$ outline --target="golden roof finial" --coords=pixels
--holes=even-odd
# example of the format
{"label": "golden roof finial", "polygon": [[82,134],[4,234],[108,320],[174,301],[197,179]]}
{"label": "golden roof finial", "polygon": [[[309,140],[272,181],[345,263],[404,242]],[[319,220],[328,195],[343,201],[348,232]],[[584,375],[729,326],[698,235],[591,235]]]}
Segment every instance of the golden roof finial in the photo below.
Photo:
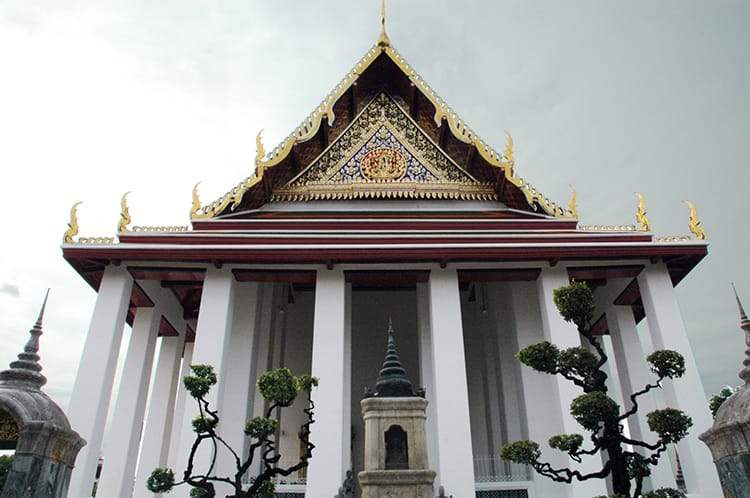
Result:
{"label": "golden roof finial", "polygon": [[266,154],[262,141],[262,136],[263,128],[258,133],[256,137],[256,152],[255,163],[256,167],[259,167],[262,161]]}
{"label": "golden roof finial", "polygon": [[381,47],[385,47],[390,46],[390,41],[386,33],[385,26],[385,17],[386,13],[385,4],[385,0],[381,0],[381,30],[380,35],[376,44]]}
{"label": "golden roof finial", "polygon": [[79,228],[77,218],[77,207],[83,202],[79,201],[80,202],[75,202],[70,211],[70,220],[68,226],[68,228],[64,234],[63,239],[63,243],[75,243],[74,238],[78,233]]}
{"label": "golden roof finial", "polygon": [[201,209],[201,205],[198,194],[198,187],[201,183],[200,181],[195,184],[192,190],[192,204],[190,212],[191,219],[197,217],[200,209]]}
{"label": "golden roof finial", "polygon": [[117,228],[118,233],[130,231],[128,226],[131,222],[131,218],[126,202],[127,195],[131,192],[129,191],[124,193],[121,199],[121,216]]}
{"label": "golden roof finial", "polygon": [[568,206],[568,210],[574,218],[578,218],[577,203],[577,193],[575,188],[571,185],[569,185],[572,191],[571,197]]}
{"label": "golden roof finial", "polygon": [[645,203],[644,197],[641,193],[635,192],[639,200],[639,203],[636,215],[636,222],[640,224],[638,230],[643,231],[651,231],[650,223],[646,216]]}
{"label": "golden roof finial", "polygon": [[697,213],[695,207],[691,201],[685,200],[684,202],[688,205],[690,209],[689,228],[691,232],[695,235],[697,240],[706,240],[706,234],[702,227],[700,226],[700,222],[697,217]]}
{"label": "golden roof finial", "polygon": [[511,134],[506,131],[507,141],[505,149],[503,155],[506,161],[512,168],[514,165],[513,144],[513,140]]}

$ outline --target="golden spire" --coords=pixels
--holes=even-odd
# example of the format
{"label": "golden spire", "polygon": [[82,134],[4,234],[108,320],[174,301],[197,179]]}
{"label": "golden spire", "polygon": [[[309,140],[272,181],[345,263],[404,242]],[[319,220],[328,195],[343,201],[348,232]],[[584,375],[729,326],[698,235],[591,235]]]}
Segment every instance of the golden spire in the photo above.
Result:
{"label": "golden spire", "polygon": [[700,226],[700,222],[697,217],[697,213],[695,207],[691,201],[685,200],[684,202],[688,205],[690,209],[689,228],[691,232],[695,235],[697,240],[706,240],[706,234],[702,227]]}
{"label": "golden spire", "polygon": [[129,191],[124,193],[121,199],[121,216],[117,228],[118,233],[130,231],[128,226],[131,222],[131,217],[127,205],[126,201],[127,195],[131,192]]}
{"label": "golden spire", "polygon": [[568,206],[568,210],[574,218],[578,218],[577,203],[577,193],[575,188],[570,185],[572,192],[570,200]]}
{"label": "golden spire", "polygon": [[636,215],[636,220],[639,225],[638,230],[645,231],[649,231],[651,230],[649,221],[646,216],[645,203],[643,195],[637,192],[636,193],[639,200],[639,203]]}
{"label": "golden spire", "polygon": [[377,41],[377,45],[381,47],[385,47],[390,46],[390,41],[386,33],[385,26],[385,18],[386,14],[385,5],[385,0],[381,0],[381,30],[380,35]]}
{"label": "golden spire", "polygon": [[70,214],[70,220],[68,226],[68,228],[64,234],[63,239],[63,243],[73,243],[75,242],[73,238],[77,235],[79,230],[77,218],[77,207],[83,202],[79,202],[74,203],[71,209]]}

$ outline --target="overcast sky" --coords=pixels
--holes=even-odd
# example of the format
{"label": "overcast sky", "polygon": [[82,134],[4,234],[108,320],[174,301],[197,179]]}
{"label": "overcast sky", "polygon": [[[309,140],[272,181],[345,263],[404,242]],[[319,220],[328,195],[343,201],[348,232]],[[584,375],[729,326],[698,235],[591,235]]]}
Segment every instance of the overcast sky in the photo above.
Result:
{"label": "overcast sky", "polygon": [[[187,225],[193,185],[199,181],[202,202],[212,201],[252,173],[256,133],[263,127],[267,150],[281,141],[325,96],[378,39],[380,4],[377,0],[294,1],[260,0],[97,0],[1,0],[0,5],[0,150],[3,242],[0,257],[0,369],[20,352],[48,286],[52,290],[45,320],[41,354],[50,394],[66,407],[96,295],[64,260],[59,248],[73,202],[79,201],[80,236],[113,236],[116,230],[121,195],[128,190],[133,225]],[[750,239],[747,226],[750,144],[747,121],[750,114],[750,2],[723,0],[454,1],[440,0],[389,0],[386,26],[393,45],[475,132],[497,149],[504,147],[504,129],[515,137],[516,172],[554,201],[567,206],[571,185],[577,189],[581,224],[634,224],[637,191],[643,193],[655,235],[688,235],[687,199],[694,202],[710,243],[708,257],[678,286],[678,298],[707,393],[715,392],[724,384],[737,385],[744,347],[730,281],[750,307],[750,283],[746,263]]]}

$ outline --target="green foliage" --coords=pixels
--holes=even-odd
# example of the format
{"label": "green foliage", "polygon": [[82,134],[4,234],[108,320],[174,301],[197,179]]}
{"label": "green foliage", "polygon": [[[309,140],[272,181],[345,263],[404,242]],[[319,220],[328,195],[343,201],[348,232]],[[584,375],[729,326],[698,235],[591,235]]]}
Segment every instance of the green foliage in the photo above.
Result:
{"label": "green foliage", "polygon": [[256,496],[259,498],[276,498],[275,489],[275,485],[273,481],[268,480],[263,483],[259,489]]}
{"label": "green foliage", "polygon": [[566,452],[576,452],[581,446],[583,442],[583,436],[578,434],[562,434],[553,436],[547,441],[550,447]]}
{"label": "green foliage", "polygon": [[651,475],[650,465],[642,455],[638,454],[632,454],[627,456],[627,468],[628,474],[631,479],[644,478]]}
{"label": "green foliage", "polygon": [[599,391],[592,392],[583,394],[577,397],[571,402],[570,409],[571,414],[574,418],[583,428],[592,432],[598,431],[601,428],[602,422],[614,420],[619,416],[619,405],[604,393]]}
{"label": "green foliage", "polygon": [[544,342],[533,344],[523,349],[516,354],[516,358],[521,362],[539,372],[553,374],[557,373],[557,368],[559,353],[559,349],[554,345],[544,340]]}
{"label": "green foliage", "polygon": [[585,282],[581,282],[573,281],[569,286],[561,287],[553,291],[553,296],[554,302],[564,320],[575,324],[579,330],[586,330],[594,317],[595,306],[592,292]]}
{"label": "green foliage", "polygon": [[191,397],[196,399],[204,397],[217,382],[217,377],[212,366],[208,365],[191,365],[190,367],[194,374],[193,376],[186,376],[184,379],[184,384]]}
{"label": "green foliage", "polygon": [[9,473],[12,467],[13,459],[13,455],[0,455],[0,491],[2,491]]}
{"label": "green foliage", "polygon": [[295,386],[298,391],[307,392],[311,392],[313,387],[318,387],[319,379],[308,374],[304,374],[299,376],[295,377]]}
{"label": "green foliage", "polygon": [[647,414],[647,422],[651,431],[659,435],[660,439],[666,443],[675,443],[681,440],[688,434],[688,430],[692,425],[692,419],[681,411],[673,408],[667,408],[656,410]]}
{"label": "green foliage", "polygon": [[154,493],[165,493],[171,491],[175,484],[175,476],[173,471],[168,468],[155,468],[147,480],[146,485],[148,490]]}
{"label": "green foliage", "polygon": [[[227,483],[234,488],[234,496],[251,496],[255,498],[275,498],[275,486],[272,480],[279,475],[287,475],[306,468],[315,446],[309,440],[309,427],[314,422],[313,415],[314,405],[310,393],[319,383],[318,379],[309,375],[293,376],[289,369],[282,368],[263,374],[258,381],[258,388],[264,398],[270,402],[264,417],[256,417],[246,423],[244,433],[254,440],[244,461],[242,462],[236,452],[214,430],[219,424],[218,411],[211,408],[210,403],[205,397],[218,380],[213,367],[206,365],[191,365],[192,375],[184,377],[184,385],[192,397],[196,399],[201,414],[192,420],[192,427],[197,436],[190,452],[183,480],[176,482],[173,470],[156,468],[147,481],[147,488],[154,493],[167,493],[176,486],[184,484],[191,487],[190,498],[215,495],[214,483],[219,482]],[[300,392],[306,392],[307,404],[301,408],[307,420],[298,434],[300,445],[304,445],[304,453],[300,453],[298,461],[286,468],[277,466],[281,456],[277,450],[274,436],[279,430],[278,420],[271,418],[274,410],[291,406]],[[227,451],[236,459],[237,479],[214,474],[218,450]],[[214,447],[206,475],[194,468],[196,451],[206,439]],[[250,487],[244,490],[241,477],[246,475],[257,457],[260,461],[260,472],[250,479]]]}
{"label": "green foliage", "polygon": [[715,417],[721,405],[731,396],[737,391],[737,388],[732,388],[728,386],[724,386],[718,393],[711,396],[709,400],[709,407],[713,417]]}
{"label": "green foliage", "polygon": [[215,429],[217,425],[217,421],[212,418],[199,415],[192,420],[193,433],[200,434],[209,433],[211,429]]}
{"label": "green foliage", "polygon": [[586,348],[580,346],[578,347],[572,347],[561,351],[558,357],[558,370],[562,373],[576,377],[590,383],[597,368],[598,358]]}
{"label": "green foliage", "polygon": [[[574,281],[569,285],[554,290],[554,302],[563,318],[577,326],[579,338],[586,345],[561,349],[549,342],[541,342],[522,349],[516,356],[521,362],[539,372],[560,376],[570,381],[584,392],[571,401],[570,414],[590,434],[590,448],[583,449],[584,436],[577,434],[559,434],[548,439],[549,447],[565,452],[575,461],[580,463],[582,455],[600,453],[604,464],[600,471],[584,474],[575,468],[558,467],[540,460],[541,454],[538,443],[531,441],[520,441],[502,446],[500,456],[503,460],[529,465],[539,474],[560,483],[570,483],[595,478],[610,478],[614,494],[608,498],[683,498],[678,491],[666,489],[642,494],[643,480],[651,474],[651,468],[665,452],[668,444],[675,443],[685,437],[692,423],[691,419],[679,410],[669,409],[657,410],[647,415],[648,425],[660,437],[656,443],[629,440],[623,433],[623,422],[638,412],[637,398],[661,386],[661,380],[680,378],[685,372],[684,358],[678,352],[667,350],[657,351],[646,357],[651,369],[659,379],[630,394],[622,393],[632,407],[622,413],[619,404],[607,395],[607,372],[602,368],[608,358],[598,338],[591,333],[591,324],[595,316],[595,306],[592,292],[585,283]],[[631,445],[647,449],[643,455],[632,453]],[[721,401],[711,400],[718,407]]]}
{"label": "green foliage", "polygon": [[669,379],[680,378],[685,372],[685,364],[683,356],[678,352],[670,350],[657,350],[647,356],[646,359],[649,364],[652,372],[661,378],[671,378]]}
{"label": "green foliage", "polygon": [[686,495],[682,492],[673,488],[659,488],[659,489],[643,493],[642,498],[686,498]]}
{"label": "green foliage", "polygon": [[541,455],[538,443],[526,440],[527,441],[519,441],[501,446],[500,457],[504,460],[506,460],[521,464],[532,464],[536,462]]}
{"label": "green foliage", "polygon": [[246,422],[244,433],[248,436],[260,440],[265,439],[276,432],[278,428],[278,424],[277,420],[258,416]]}
{"label": "green foliage", "polygon": [[293,403],[297,395],[297,389],[294,376],[288,368],[278,368],[280,369],[264,373],[256,383],[263,397],[267,400],[282,407],[288,407]]}

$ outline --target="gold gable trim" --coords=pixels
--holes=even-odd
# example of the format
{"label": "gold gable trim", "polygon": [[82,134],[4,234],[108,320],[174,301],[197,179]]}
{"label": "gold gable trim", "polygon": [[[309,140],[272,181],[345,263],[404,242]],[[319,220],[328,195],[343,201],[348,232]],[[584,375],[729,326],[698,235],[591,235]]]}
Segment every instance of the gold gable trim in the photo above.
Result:
{"label": "gold gable trim", "polygon": [[300,187],[276,189],[272,197],[273,201],[343,200],[364,199],[446,199],[469,200],[497,200],[497,196],[493,189],[483,185],[428,184],[413,182],[397,182],[383,181],[381,182],[362,182],[333,184],[311,185]]}
{"label": "gold gable trim", "polygon": [[[458,165],[427,136],[410,116],[385,92],[379,92],[352,121],[336,140],[332,143],[307,167],[281,188],[277,187],[271,199],[298,200],[324,199],[327,192],[332,192],[332,198],[429,198],[496,199],[497,195],[491,185],[478,182]],[[379,155],[383,161],[391,161],[390,165],[374,165],[381,168],[394,168],[391,178],[386,174],[373,177],[367,166],[372,167],[371,160]],[[349,184],[360,185],[353,189],[341,188]],[[392,195],[384,193],[391,189],[397,192]]]}
{"label": "gold gable trim", "polygon": [[243,194],[262,180],[265,170],[282,162],[289,154],[295,142],[303,142],[313,137],[321,126],[323,117],[327,117],[329,125],[335,121],[334,105],[338,100],[381,53],[385,52],[410,80],[428,99],[436,109],[434,120],[439,127],[445,121],[456,138],[468,144],[474,144],[478,153],[492,166],[502,169],[506,179],[522,191],[531,207],[539,206],[548,214],[558,217],[574,217],[573,213],[551,201],[522,178],[514,174],[514,161],[511,153],[506,155],[499,153],[472,131],[466,124],[439,96],[409,64],[403,56],[391,45],[375,45],[366,53],[328,95],[292,133],[261,160],[256,159],[256,171],[220,198],[207,205],[192,211],[192,219],[210,218],[218,215],[231,204],[233,209],[242,201]]}

